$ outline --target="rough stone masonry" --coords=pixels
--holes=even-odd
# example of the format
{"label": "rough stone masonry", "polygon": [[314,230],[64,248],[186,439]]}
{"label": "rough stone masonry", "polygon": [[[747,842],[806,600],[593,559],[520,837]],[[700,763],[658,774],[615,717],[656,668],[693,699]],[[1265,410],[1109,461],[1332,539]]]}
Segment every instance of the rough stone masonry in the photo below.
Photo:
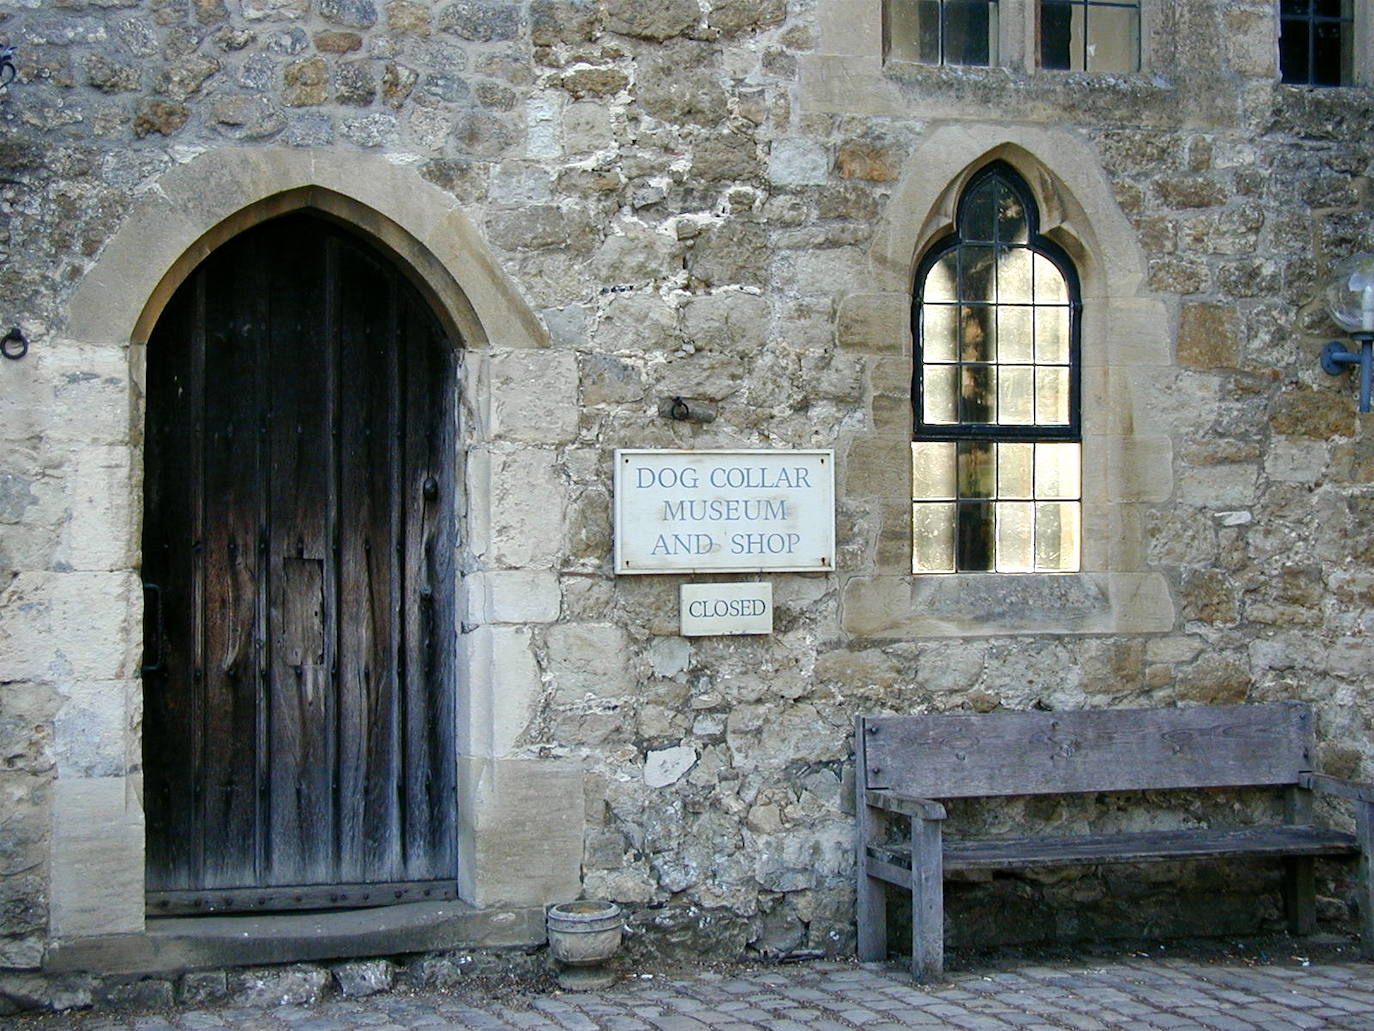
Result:
{"label": "rough stone masonry", "polygon": [[[1334,333],[1319,298],[1332,262],[1374,244],[1370,89],[1285,87],[1277,82],[1276,10],[1270,1],[1146,0],[1143,73],[1119,76],[1037,71],[1019,47],[994,69],[884,63],[879,0],[455,0],[0,0],[0,42],[17,45],[18,78],[0,96],[0,326],[21,328],[31,353],[0,372],[0,968],[39,969],[55,941],[142,930],[140,521],[144,313],[162,276],[225,217],[283,191],[320,185],[383,214],[363,231],[400,225],[465,293],[486,341],[465,340],[462,445],[467,514],[460,546],[465,790],[470,901],[537,904],[578,892],[627,904],[643,946],[728,957],[853,950],[848,738],[855,713],[1142,706],[1304,699],[1317,707],[1320,763],[1336,775],[1372,776],[1369,679],[1374,669],[1374,431],[1355,411],[1354,385],[1322,374],[1316,355]],[[1082,574],[917,578],[910,571],[911,291],[915,262],[948,225],[961,177],[997,156],[1022,171],[1083,280],[1084,557]],[[837,466],[837,571],[773,575],[775,631],[765,637],[680,637],[677,576],[612,575],[611,452],[615,448],[834,448]],[[1275,870],[1206,866],[1146,873],[1081,871],[949,886],[955,943],[1270,927],[1278,920]],[[1140,821],[1127,798],[1049,813],[1066,828],[1090,820]],[[558,802],[544,825],[519,827],[515,782]],[[1232,796],[1189,803],[1181,819],[1232,818],[1252,803]],[[1323,881],[1325,919],[1346,919],[1346,871],[1333,867]],[[663,419],[660,404],[676,396],[711,408],[713,421]],[[971,809],[957,819],[1015,827],[1018,809]],[[511,863],[558,846],[523,879]]]}

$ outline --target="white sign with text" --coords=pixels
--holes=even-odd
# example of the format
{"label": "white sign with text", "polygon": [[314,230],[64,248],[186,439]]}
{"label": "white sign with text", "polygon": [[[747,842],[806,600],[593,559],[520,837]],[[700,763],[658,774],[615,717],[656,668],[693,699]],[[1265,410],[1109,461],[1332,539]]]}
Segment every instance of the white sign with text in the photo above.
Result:
{"label": "white sign with text", "polygon": [[833,571],[835,558],[833,451],[725,450],[616,450],[615,455],[615,570],[617,574],[783,571]]}
{"label": "white sign with text", "polygon": [[680,627],[682,636],[771,634],[773,629],[772,583],[764,582],[684,584],[680,586]]}

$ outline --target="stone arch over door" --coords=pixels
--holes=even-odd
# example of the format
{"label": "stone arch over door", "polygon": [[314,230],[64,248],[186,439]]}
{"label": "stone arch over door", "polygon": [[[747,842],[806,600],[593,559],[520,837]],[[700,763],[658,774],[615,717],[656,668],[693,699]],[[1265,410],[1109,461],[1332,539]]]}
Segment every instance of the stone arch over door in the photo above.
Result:
{"label": "stone arch over door", "polygon": [[[482,572],[489,548],[491,495],[489,364],[495,356],[548,345],[546,331],[494,259],[455,197],[423,179],[416,168],[371,155],[326,153],[280,148],[208,151],[170,168],[139,195],[126,219],[104,246],[66,305],[61,344],[95,356],[98,367],[111,370],[127,427],[125,497],[118,513],[93,513],[85,531],[124,541],[128,564],[117,573],[125,615],[109,648],[119,653],[124,680],[92,684],[89,690],[120,695],[125,721],[111,721],[99,746],[127,757],[121,775],[60,778],[53,790],[50,935],[66,941],[143,930],[144,838],[141,777],[141,686],[134,671],[145,634],[137,584],[143,459],[141,434],[147,336],[182,281],[214,247],[254,224],[302,209],[345,224],[395,259],[451,337],[464,345],[458,465],[465,483],[458,607],[467,573]],[[512,673],[480,622],[467,612],[456,652],[460,673],[467,686],[455,716],[461,899],[482,905],[536,905],[577,891],[581,851],[581,770],[567,763],[521,757],[509,729],[539,689],[537,669],[522,661]],[[506,819],[516,797],[525,808],[525,820]],[[516,877],[509,859],[517,851],[526,865]],[[545,817],[540,834],[531,839],[528,822]]]}

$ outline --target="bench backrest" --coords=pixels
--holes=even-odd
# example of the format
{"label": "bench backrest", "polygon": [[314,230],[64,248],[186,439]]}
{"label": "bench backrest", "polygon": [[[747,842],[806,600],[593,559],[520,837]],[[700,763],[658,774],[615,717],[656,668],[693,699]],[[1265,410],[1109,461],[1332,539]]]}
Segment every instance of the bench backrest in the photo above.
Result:
{"label": "bench backrest", "polygon": [[1301,772],[1311,770],[1312,722],[1310,710],[1304,703],[1153,709],[1047,712],[1037,711],[929,716],[858,717],[856,747],[866,788],[891,790],[926,798],[946,798],[1157,789],[1294,784]]}

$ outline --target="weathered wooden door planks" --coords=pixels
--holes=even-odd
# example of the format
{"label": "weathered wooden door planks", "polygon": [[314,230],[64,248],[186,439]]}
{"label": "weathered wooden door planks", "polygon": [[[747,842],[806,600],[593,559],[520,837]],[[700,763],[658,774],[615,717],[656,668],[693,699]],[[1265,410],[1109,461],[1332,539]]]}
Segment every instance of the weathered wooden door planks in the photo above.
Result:
{"label": "weathered wooden door planks", "polygon": [[145,672],[145,778],[149,904],[155,912],[352,905],[451,895],[456,871],[453,620],[455,352],[421,297],[387,257],[330,222],[294,214],[251,229],[213,253],[176,292],[149,343],[143,576],[152,584],[148,652],[159,660]]}

